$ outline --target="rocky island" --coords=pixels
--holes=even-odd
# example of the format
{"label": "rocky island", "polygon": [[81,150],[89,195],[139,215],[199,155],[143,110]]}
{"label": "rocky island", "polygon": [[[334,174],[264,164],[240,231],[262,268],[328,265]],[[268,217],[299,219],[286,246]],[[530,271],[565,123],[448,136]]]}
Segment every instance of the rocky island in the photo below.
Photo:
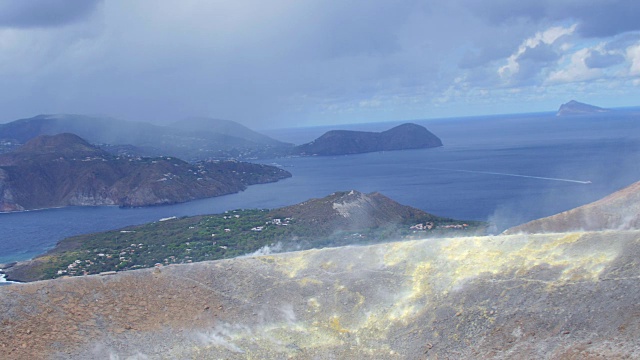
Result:
{"label": "rocky island", "polygon": [[311,155],[330,156],[354,154],[372,152],[439,147],[443,145],[441,140],[435,135],[422,126],[415,124],[407,123],[382,132],[373,132],[342,130],[333,130],[326,133],[317,139],[309,143],[298,146],[294,148],[294,153],[301,155]]}
{"label": "rocky island", "polygon": [[557,116],[587,115],[592,114],[596,114],[610,112],[611,110],[583,103],[573,100],[561,105],[556,115]]}
{"label": "rocky island", "polygon": [[117,156],[95,147],[76,135],[66,133],[51,136],[45,135],[38,136],[13,152],[0,155],[0,211],[16,211],[67,206],[83,206],[116,205],[130,207],[177,203],[191,200],[228,194],[244,190],[249,185],[277,181],[292,176],[287,171],[271,166],[232,161],[201,162],[193,164],[171,157],[158,157],[152,158]]}

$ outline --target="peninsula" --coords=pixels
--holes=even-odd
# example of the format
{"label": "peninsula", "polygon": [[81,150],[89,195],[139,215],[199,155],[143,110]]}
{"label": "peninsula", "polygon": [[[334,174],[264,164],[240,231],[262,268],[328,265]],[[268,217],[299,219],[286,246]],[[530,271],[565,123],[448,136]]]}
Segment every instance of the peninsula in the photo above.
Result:
{"label": "peninsula", "polygon": [[292,176],[287,171],[272,166],[233,161],[214,161],[191,164],[173,157],[157,157],[153,158],[120,156],[113,155],[90,144],[75,134],[66,133],[50,136],[41,134],[13,152],[0,155],[0,211],[4,212],[67,206],[84,206],[115,205],[132,207],[176,203],[239,192],[250,185],[277,181]]}
{"label": "peninsula", "polygon": [[334,193],[323,198],[311,199],[300,204],[272,210],[235,210],[220,214],[190,217],[161,219],[153,223],[116,230],[67,238],[58,243],[55,248],[42,256],[4,268],[8,280],[30,281],[60,277],[84,275],[229,258],[257,252],[264,253],[349,245],[363,245],[416,237],[431,237],[477,235],[485,232],[486,226],[485,222],[456,220],[436,216],[409,206],[402,205],[379,193],[364,194],[353,190]]}

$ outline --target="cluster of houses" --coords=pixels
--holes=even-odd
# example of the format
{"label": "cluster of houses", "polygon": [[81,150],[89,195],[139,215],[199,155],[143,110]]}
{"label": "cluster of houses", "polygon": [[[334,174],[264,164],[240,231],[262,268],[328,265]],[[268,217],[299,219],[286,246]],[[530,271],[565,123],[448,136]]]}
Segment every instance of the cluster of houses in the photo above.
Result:
{"label": "cluster of houses", "polygon": [[[71,275],[69,276],[86,275],[90,273],[90,267],[93,265],[100,265],[103,261],[117,256],[121,264],[132,260],[130,255],[144,248],[144,244],[132,244],[118,253],[114,254],[97,253],[93,259],[82,260],[78,259],[67,265],[66,269],[60,269],[56,272],[58,276]],[[130,268],[143,267],[135,265]]]}
{"label": "cluster of houses", "polygon": [[430,230],[434,228],[434,224],[432,222],[429,222],[425,223],[421,223],[414,225],[409,228],[412,230],[423,231]]}
{"label": "cluster of houses", "polygon": [[[436,228],[435,224],[431,222],[426,222],[425,224],[421,223],[411,226],[410,229],[416,231],[424,231],[431,230],[435,228]],[[450,224],[446,225],[440,225],[436,227],[439,229],[464,229],[468,227],[470,225],[466,224]]]}
{"label": "cluster of houses", "polygon": [[85,274],[88,272],[82,267],[89,267],[94,263],[90,260],[75,260],[75,261],[68,265],[66,270],[59,270],[57,271],[57,275],[63,275],[67,274],[72,275],[78,275]]}
{"label": "cluster of houses", "polygon": [[275,218],[265,223],[265,226],[260,226],[254,227],[250,230],[253,231],[262,231],[267,225],[286,226],[288,226],[293,219],[294,218],[284,218],[286,219]]}

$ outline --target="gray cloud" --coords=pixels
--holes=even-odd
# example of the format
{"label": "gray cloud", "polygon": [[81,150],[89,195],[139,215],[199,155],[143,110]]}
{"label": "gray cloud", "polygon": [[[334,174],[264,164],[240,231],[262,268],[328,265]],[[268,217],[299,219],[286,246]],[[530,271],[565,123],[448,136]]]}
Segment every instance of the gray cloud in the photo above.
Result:
{"label": "gray cloud", "polygon": [[578,5],[568,10],[563,16],[570,17],[573,12],[581,21],[577,31],[584,36],[589,37],[603,37],[615,35],[630,31],[640,30],[640,23],[638,20],[640,17],[640,2],[633,0],[619,0],[617,1],[596,1],[592,4],[575,3]]}
{"label": "gray cloud", "polygon": [[[577,49],[567,48],[568,42],[525,46],[524,42],[554,26],[568,27],[578,22],[581,33],[571,37],[571,46],[579,46],[584,37],[620,31],[634,25],[623,19],[623,25],[607,25],[620,10],[603,8],[598,1],[548,0],[492,0],[484,1],[466,0],[432,1],[416,0],[340,1],[308,0],[178,1],[110,0],[105,2],[82,0],[47,0],[12,2],[0,0],[0,31],[9,26],[15,29],[4,32],[0,47],[0,117],[6,121],[39,113],[66,112],[105,114],[135,120],[170,122],[186,116],[211,116],[239,121],[254,127],[298,125],[313,123],[371,121],[454,115],[462,113],[473,114],[473,109],[465,104],[483,94],[483,100],[502,104],[519,99],[517,91],[501,99],[489,91],[510,86],[543,84],[544,77]],[[630,32],[607,38],[604,52],[620,52],[638,41]],[[518,65],[508,85],[497,73],[513,54]],[[590,66],[602,66],[617,59],[590,55]],[[614,0],[607,3],[633,13],[636,6],[629,2]],[[594,7],[605,12],[590,14]]]}
{"label": "gray cloud", "polygon": [[585,57],[585,64],[590,68],[605,68],[625,62],[624,56],[620,54],[610,54],[592,51],[586,59]]}
{"label": "gray cloud", "polygon": [[96,7],[103,0],[27,0],[23,1],[5,0],[0,0],[0,27],[29,28],[39,28],[54,27],[76,22],[86,17],[93,12]]}
{"label": "gray cloud", "polygon": [[627,33],[622,35],[615,37],[605,45],[604,50],[613,51],[619,50],[623,50],[632,45],[636,44],[640,39],[640,33]]}
{"label": "gray cloud", "polygon": [[638,19],[640,15],[640,2],[633,0],[612,0],[608,1],[594,0],[572,1],[542,0],[523,0],[517,1],[503,0],[485,1],[479,2],[471,0],[466,0],[469,6],[478,14],[493,23],[502,25],[511,24],[519,19],[529,19],[537,22],[544,21],[557,21],[573,19],[579,21],[578,33],[586,37],[603,37],[615,35],[630,31],[640,30],[640,23]]}
{"label": "gray cloud", "polygon": [[545,64],[556,60],[560,58],[560,55],[556,51],[552,45],[542,43],[534,47],[527,47],[523,54],[519,55],[519,59],[524,60],[528,60],[533,62]]}

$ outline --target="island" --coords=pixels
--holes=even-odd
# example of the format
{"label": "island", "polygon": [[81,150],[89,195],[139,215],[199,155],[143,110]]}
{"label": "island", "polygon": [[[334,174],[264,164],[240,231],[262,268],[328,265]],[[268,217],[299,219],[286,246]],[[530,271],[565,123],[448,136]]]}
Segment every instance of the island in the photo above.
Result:
{"label": "island", "polygon": [[172,217],[160,219],[152,223],[99,233],[71,237],[61,241],[49,252],[32,260],[9,265],[4,268],[8,280],[31,281],[61,277],[100,274],[175,264],[230,258],[248,254],[257,254],[349,245],[363,245],[403,239],[450,236],[465,236],[483,234],[487,227],[485,222],[457,220],[436,216],[415,208],[403,205],[379,193],[366,194],[353,190],[337,192],[323,198],[309,200],[299,204],[272,210],[256,209],[230,211],[220,214],[178,218]]}
{"label": "island", "polygon": [[295,154],[308,156],[310,155],[329,156],[355,154],[372,152],[413,149],[431,148],[443,146],[442,142],[439,138],[424,127],[413,123],[406,123],[382,132],[373,132],[342,130],[334,130],[327,132],[315,140],[309,143],[297,146],[293,150]]}
{"label": "island", "polygon": [[605,113],[612,111],[610,110],[580,102],[573,100],[561,105],[555,116],[566,116],[585,115]]}
{"label": "island", "polygon": [[289,172],[273,166],[234,161],[205,161],[192,164],[174,157],[138,157],[113,155],[90,144],[75,134],[64,133],[56,135],[41,135],[31,140],[13,152],[0,155],[0,212],[17,211],[68,206],[85,206],[116,205],[126,207],[133,207],[176,203],[240,192],[250,185],[277,181],[292,176]]}

